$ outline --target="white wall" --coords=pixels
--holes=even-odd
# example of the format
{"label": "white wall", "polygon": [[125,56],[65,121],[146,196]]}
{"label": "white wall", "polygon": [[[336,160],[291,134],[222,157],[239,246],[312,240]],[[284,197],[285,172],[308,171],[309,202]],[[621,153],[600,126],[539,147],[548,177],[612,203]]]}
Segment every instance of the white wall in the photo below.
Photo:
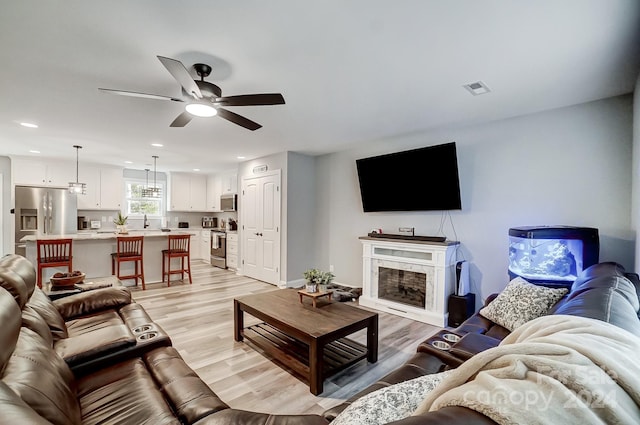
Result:
{"label": "white wall", "polygon": [[286,224],[287,232],[286,251],[287,255],[286,266],[286,280],[288,286],[299,286],[303,284],[303,272],[307,269],[315,266],[317,256],[315,243],[308,243],[317,239],[317,230],[313,223],[315,223],[317,209],[316,205],[315,188],[316,177],[315,172],[316,161],[314,157],[292,152],[287,152],[287,219]]}
{"label": "white wall", "polygon": [[[456,232],[447,220],[444,232],[449,239],[459,239],[462,244],[458,256],[471,262],[472,281],[480,300],[504,287],[507,282],[508,229],[515,226],[534,225],[570,225],[596,227],[600,230],[601,261],[612,260],[621,263],[629,270],[633,269],[635,238],[631,225],[632,97],[625,96],[499,121],[464,127],[450,128],[376,141],[352,150],[319,157],[317,171],[318,218],[316,223],[317,229],[320,267],[335,266],[336,282],[361,287],[362,277],[361,245],[358,239],[374,227],[396,234],[399,226],[415,227],[417,234],[432,235],[438,232],[442,216],[440,212],[384,213],[362,213],[354,159],[385,153],[453,141],[457,143],[463,210],[449,212]],[[424,193],[428,197],[429,186],[425,182]]]}
{"label": "white wall", "polygon": [[2,191],[2,200],[0,204],[2,207],[1,211],[2,219],[0,220],[1,226],[1,247],[0,252],[2,255],[15,252],[14,240],[15,216],[9,212],[14,206],[14,202],[13,195],[11,174],[11,161],[9,157],[2,156],[0,159],[0,173],[3,176],[1,185]]}
{"label": "white wall", "polygon": [[[638,227],[640,224],[640,74],[636,82],[634,94],[633,113],[633,153],[632,178],[633,192],[632,201],[631,220],[632,226],[637,236]],[[640,264],[640,241],[636,236],[635,265],[637,271]]]}

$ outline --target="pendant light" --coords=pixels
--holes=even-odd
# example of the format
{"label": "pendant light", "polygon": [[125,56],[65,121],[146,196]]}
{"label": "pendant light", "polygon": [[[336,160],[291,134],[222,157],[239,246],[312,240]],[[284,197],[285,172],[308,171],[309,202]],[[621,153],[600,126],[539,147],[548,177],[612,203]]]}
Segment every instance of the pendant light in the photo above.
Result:
{"label": "pendant light", "polygon": [[146,175],[146,181],[145,185],[142,189],[141,192],[141,196],[144,197],[148,197],[149,195],[149,180],[148,176],[150,169],[146,168],[148,169],[145,169]]}
{"label": "pendant light", "polygon": [[69,182],[69,186],[68,189],[70,193],[86,195],[86,183],[80,183],[78,178],[79,158],[79,149],[82,149],[83,146],[75,145],[73,146],[76,150],[76,182]]}
{"label": "pendant light", "polygon": [[158,156],[155,155],[151,157],[155,158],[154,159],[154,183],[152,187],[149,187],[148,182],[148,169],[146,169],[147,173],[147,186],[143,191],[143,196],[146,197],[156,198],[161,197],[162,193],[161,192],[161,188],[157,186],[156,181],[156,163]]}

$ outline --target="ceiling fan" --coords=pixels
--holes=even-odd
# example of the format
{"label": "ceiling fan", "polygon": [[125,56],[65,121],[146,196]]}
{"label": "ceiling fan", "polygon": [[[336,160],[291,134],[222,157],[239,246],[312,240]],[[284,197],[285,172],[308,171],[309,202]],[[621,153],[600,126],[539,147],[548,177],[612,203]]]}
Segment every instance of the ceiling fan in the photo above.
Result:
{"label": "ceiling fan", "polygon": [[283,96],[279,93],[251,94],[222,97],[222,91],[217,85],[203,80],[210,74],[212,69],[209,65],[201,63],[193,64],[200,81],[194,80],[183,64],[177,60],[161,56],[156,56],[160,61],[182,87],[182,98],[135,92],[102,88],[97,89],[103,92],[113,94],[159,100],[167,100],[186,103],[185,111],[178,115],[169,127],[183,127],[190,122],[193,116],[204,117],[218,116],[253,131],[263,126],[247,118],[223,108],[221,106],[248,106],[285,104]]}

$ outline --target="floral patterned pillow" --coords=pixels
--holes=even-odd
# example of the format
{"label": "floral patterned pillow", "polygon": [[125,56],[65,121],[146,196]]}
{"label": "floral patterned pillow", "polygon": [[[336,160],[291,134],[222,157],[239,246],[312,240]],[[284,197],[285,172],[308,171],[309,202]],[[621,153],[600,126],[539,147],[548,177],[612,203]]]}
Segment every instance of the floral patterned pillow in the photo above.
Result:
{"label": "floral patterned pillow", "polygon": [[447,371],[423,376],[382,388],[365,395],[356,400],[332,421],[330,425],[380,425],[406,418],[412,414],[432,390],[454,370]]}
{"label": "floral patterned pillow", "polygon": [[542,316],[568,292],[568,289],[562,288],[550,288],[533,284],[528,282],[522,278],[518,277],[511,281],[503,291],[490,303],[479,311],[479,314],[495,323],[502,326],[510,331],[514,330],[525,323],[538,317]]}

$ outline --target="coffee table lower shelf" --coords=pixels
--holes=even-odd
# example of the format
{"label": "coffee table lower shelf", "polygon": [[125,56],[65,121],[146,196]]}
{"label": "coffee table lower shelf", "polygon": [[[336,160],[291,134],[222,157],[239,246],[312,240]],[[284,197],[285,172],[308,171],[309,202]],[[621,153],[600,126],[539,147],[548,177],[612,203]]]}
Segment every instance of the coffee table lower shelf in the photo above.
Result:
{"label": "coffee table lower shelf", "polygon": [[[244,338],[259,348],[266,354],[294,372],[308,383],[310,378],[309,353],[309,346],[303,342],[291,337],[274,327],[266,323],[261,323],[243,329]],[[367,357],[367,347],[347,338],[341,338],[324,345],[324,364],[322,380],[350,366]]]}

